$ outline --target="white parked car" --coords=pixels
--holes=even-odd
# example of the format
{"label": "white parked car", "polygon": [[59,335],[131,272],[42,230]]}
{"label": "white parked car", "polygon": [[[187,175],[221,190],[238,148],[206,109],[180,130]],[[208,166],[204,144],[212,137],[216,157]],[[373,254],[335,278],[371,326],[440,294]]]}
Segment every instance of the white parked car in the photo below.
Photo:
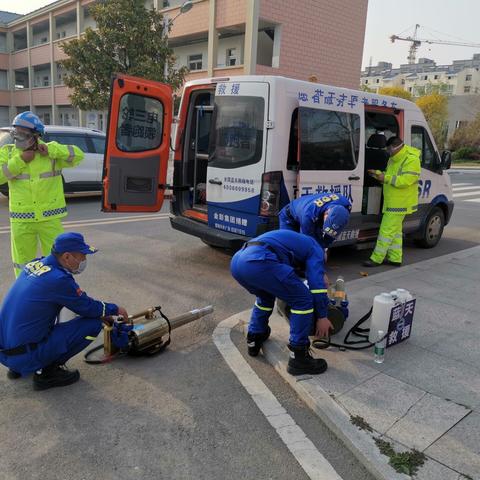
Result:
{"label": "white parked car", "polygon": [[[105,147],[105,133],[99,130],[79,127],[55,126],[46,125],[42,139],[46,142],[55,141],[64,145],[72,144],[77,146],[86,154],[84,159],[77,167],[63,169],[62,174],[64,181],[64,185],[65,193],[94,192],[96,193],[101,191],[101,183],[103,163],[103,158]],[[13,138],[8,127],[2,127],[0,130],[0,147],[6,144],[13,143]],[[2,184],[0,187],[1,194],[8,195],[8,184]]]}

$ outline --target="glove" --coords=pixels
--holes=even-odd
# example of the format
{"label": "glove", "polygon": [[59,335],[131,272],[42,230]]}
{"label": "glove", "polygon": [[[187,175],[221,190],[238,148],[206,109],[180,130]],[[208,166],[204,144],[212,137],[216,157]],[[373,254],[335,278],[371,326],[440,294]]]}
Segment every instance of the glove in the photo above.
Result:
{"label": "glove", "polygon": [[48,154],[48,145],[39,143],[37,147],[38,152],[43,156],[47,156]]}

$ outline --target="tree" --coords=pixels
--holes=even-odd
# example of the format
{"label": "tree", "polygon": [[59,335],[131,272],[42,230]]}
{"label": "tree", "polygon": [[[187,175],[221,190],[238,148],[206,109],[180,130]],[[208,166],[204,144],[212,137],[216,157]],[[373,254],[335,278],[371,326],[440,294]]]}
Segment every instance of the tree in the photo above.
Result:
{"label": "tree", "polygon": [[401,98],[412,101],[412,95],[401,87],[383,87],[379,88],[378,93],[382,95],[387,95]]}
{"label": "tree", "polygon": [[[73,90],[71,97],[72,104],[83,110],[105,110],[108,106],[112,76],[116,73],[124,73],[170,84],[175,89],[183,84],[185,75],[188,71],[187,67],[175,68],[175,59],[172,49],[168,47],[168,34],[171,28],[165,29],[163,15],[155,10],[146,10],[144,3],[137,0],[105,0],[89,8],[97,26],[97,31],[87,27],[84,37],[63,43],[60,48],[70,57],[60,62],[66,70],[65,85]],[[164,77],[164,67],[167,62],[168,76]]]}
{"label": "tree", "polygon": [[359,90],[362,91],[369,93],[375,93],[375,90],[371,88],[364,84],[362,84],[361,86],[360,84]]}
{"label": "tree", "polygon": [[433,94],[422,96],[416,100],[416,104],[422,111],[429,125],[437,145],[439,149],[443,149],[446,139],[447,129],[448,103],[447,96],[436,93]]}
{"label": "tree", "polygon": [[464,148],[470,149],[477,152],[480,150],[480,115],[479,113],[473,121],[461,126],[454,131],[448,142],[450,149],[455,151],[459,149]]}

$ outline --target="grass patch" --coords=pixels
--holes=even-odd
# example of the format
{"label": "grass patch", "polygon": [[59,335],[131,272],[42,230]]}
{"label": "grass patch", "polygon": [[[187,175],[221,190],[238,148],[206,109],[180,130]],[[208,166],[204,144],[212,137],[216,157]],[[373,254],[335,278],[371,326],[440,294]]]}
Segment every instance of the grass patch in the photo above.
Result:
{"label": "grass patch", "polygon": [[452,165],[455,166],[480,166],[480,160],[463,159],[459,159],[457,160],[453,159],[452,161]]}
{"label": "grass patch", "polygon": [[367,423],[363,417],[356,415],[358,416],[351,416],[350,419],[351,423],[359,428],[359,429],[364,430],[369,432],[373,432],[373,430],[371,426]]}
{"label": "grass patch", "polygon": [[384,440],[376,438],[374,440],[381,453],[389,458],[389,463],[397,472],[409,475],[415,475],[420,467],[424,464],[427,458],[424,454],[416,450],[402,452],[397,454],[390,443]]}

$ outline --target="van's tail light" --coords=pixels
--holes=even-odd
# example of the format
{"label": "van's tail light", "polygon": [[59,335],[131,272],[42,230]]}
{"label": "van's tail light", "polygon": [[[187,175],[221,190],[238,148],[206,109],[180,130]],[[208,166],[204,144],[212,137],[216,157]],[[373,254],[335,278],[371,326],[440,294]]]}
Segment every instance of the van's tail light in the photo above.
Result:
{"label": "van's tail light", "polygon": [[261,197],[260,212],[260,216],[277,216],[279,212],[280,198],[280,192],[282,177],[282,171],[277,171],[275,172],[267,172],[262,175]]}

